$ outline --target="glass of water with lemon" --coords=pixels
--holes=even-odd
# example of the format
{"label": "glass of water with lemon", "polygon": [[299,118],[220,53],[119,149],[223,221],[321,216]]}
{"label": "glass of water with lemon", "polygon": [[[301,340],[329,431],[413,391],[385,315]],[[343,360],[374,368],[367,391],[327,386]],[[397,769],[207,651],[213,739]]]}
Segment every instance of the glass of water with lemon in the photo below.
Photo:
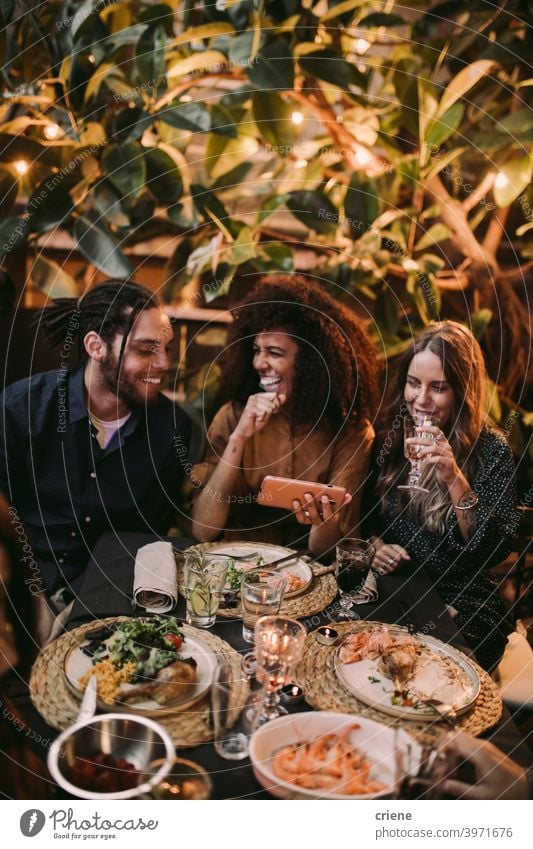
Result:
{"label": "glass of water with lemon", "polygon": [[227,560],[210,560],[199,559],[196,555],[185,559],[186,618],[188,623],[194,626],[202,628],[208,628],[214,625],[222,593],[226,580],[228,568]]}

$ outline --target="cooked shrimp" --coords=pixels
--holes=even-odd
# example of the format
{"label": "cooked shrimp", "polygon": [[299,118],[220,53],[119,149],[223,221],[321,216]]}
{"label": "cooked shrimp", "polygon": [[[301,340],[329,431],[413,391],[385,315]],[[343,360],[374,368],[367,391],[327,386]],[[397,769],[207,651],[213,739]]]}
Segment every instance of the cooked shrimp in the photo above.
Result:
{"label": "cooked shrimp", "polygon": [[350,734],[361,726],[354,722],[339,734],[330,733],[307,743],[295,744],[283,747],[275,755],[272,762],[272,768],[275,775],[282,780],[306,789],[313,789],[336,792],[346,795],[364,795],[386,789],[386,784],[370,778],[370,773],[373,765],[369,759],[350,743]]}

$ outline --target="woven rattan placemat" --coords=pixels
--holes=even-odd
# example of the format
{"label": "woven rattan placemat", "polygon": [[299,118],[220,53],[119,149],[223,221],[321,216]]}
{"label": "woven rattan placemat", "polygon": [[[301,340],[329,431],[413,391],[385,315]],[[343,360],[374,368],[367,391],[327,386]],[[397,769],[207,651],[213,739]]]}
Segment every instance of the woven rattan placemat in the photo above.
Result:
{"label": "woven rattan placemat", "polygon": [[[392,717],[364,704],[349,692],[339,680],[336,674],[334,661],[336,651],[334,647],[323,646],[318,642],[315,631],[308,635],[304,648],[303,656],[296,670],[295,679],[304,689],[306,701],[316,709],[358,714],[390,726],[400,726],[422,741],[436,738],[449,729],[449,725],[444,721],[420,722]],[[470,658],[464,658],[475,668],[481,683],[480,693],[475,705],[469,712],[458,718],[456,727],[473,735],[477,736],[496,724],[502,716],[502,703],[497,686],[486,672]],[[335,623],[335,629],[342,635],[354,632],[357,628],[383,624],[375,622],[365,621],[358,626],[353,623]]]}
{"label": "woven rattan placemat", "polygon": [[[309,617],[321,612],[333,602],[337,594],[337,584],[333,573],[334,567],[314,564],[309,564],[313,572],[313,579],[309,588],[300,594],[283,600],[280,610],[280,614],[296,618]],[[243,614],[239,594],[235,594],[235,606],[228,608],[219,608],[217,616],[228,619],[241,619]],[[178,581],[180,594],[184,596],[184,560],[183,556],[186,552],[175,552],[178,571]],[[264,568],[269,568],[266,564]]]}
{"label": "woven rattan placemat", "polygon": [[[69,690],[63,672],[63,663],[66,653],[84,640],[87,631],[125,617],[112,617],[101,620],[94,620],[63,635],[44,648],[33,666],[30,681],[30,693],[33,704],[49,725],[59,730],[63,730],[75,722],[81,703]],[[193,746],[209,741],[214,736],[209,724],[210,693],[207,693],[202,699],[186,710],[162,716],[156,720],[168,730],[176,746],[181,747]],[[210,633],[201,631],[202,642],[216,654],[223,654],[228,664],[228,678],[231,682],[231,691],[229,703],[230,721],[236,721],[246,701],[249,691],[249,683],[242,677],[240,655],[225,641]],[[183,624],[182,631],[198,638],[200,631]]]}

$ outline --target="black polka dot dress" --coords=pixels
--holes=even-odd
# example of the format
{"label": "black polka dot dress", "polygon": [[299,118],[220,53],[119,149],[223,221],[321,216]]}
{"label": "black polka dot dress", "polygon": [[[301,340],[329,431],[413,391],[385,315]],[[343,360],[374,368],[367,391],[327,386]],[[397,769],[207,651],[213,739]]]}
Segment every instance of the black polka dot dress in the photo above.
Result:
{"label": "black polka dot dress", "polygon": [[366,490],[363,506],[366,535],[375,534],[386,542],[399,544],[407,550],[411,558],[405,570],[406,576],[421,567],[427,571],[445,602],[457,611],[456,623],[474,650],[479,664],[489,670],[497,665],[503,653],[510,630],[505,607],[500,597],[497,583],[490,570],[508,556],[518,524],[513,457],[507,443],[500,433],[484,428],[476,444],[477,473],[469,481],[479,500],[475,512],[475,531],[467,544],[461,536],[455,512],[451,512],[446,533],[441,536],[427,531],[408,516],[406,508],[397,491],[392,491],[387,507],[384,511],[376,501],[374,485],[380,470],[380,443],[378,439],[374,447],[369,485]]}

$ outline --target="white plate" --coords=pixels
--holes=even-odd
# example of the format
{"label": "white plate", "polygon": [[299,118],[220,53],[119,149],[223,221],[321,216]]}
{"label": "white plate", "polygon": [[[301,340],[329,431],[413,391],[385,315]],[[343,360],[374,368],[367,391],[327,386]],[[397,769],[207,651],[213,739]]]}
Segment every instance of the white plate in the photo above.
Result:
{"label": "white plate", "polygon": [[[425,698],[435,698],[454,707],[458,716],[464,714],[474,705],[480,690],[480,682],[476,671],[465,657],[448,645],[433,637],[420,634],[415,634],[414,638],[427,649],[417,661],[414,674],[406,685],[406,689],[423,694]],[[346,664],[340,661],[339,654],[341,646],[335,652],[335,669],[337,677],[346,689],[366,704],[374,707],[390,715],[420,721],[435,721],[439,715],[429,707],[424,705],[417,708],[392,704],[391,700],[394,695],[394,685],[391,679],[385,676],[379,669],[379,658],[371,660],[366,658],[358,662]],[[404,627],[392,625],[387,627],[394,634],[408,635],[408,630]],[[461,683],[447,681],[446,671],[452,669]]]}
{"label": "white plate", "polygon": [[[250,746],[250,757],[255,775],[260,784],[275,797],[283,799],[326,799],[351,800],[380,798],[391,794],[394,788],[396,768],[395,747],[409,747],[413,765],[417,764],[420,756],[420,745],[402,730],[398,730],[396,734],[392,728],[360,716],[317,711],[286,715],[267,723],[254,732]],[[276,752],[287,745],[309,742],[324,734],[342,732],[346,727],[355,724],[361,726],[350,734],[350,743],[354,745],[372,761],[371,778],[383,782],[387,787],[380,792],[361,795],[348,795],[332,790],[305,789],[279,779],[272,771],[272,759]],[[343,788],[339,783],[338,791]]]}
{"label": "white plate", "polygon": [[[293,553],[293,549],[262,542],[228,542],[224,541],[203,546],[206,556],[243,557],[250,557],[250,564],[240,560],[235,563],[237,569],[245,571],[257,568],[255,564],[255,555],[260,554],[263,559],[263,566],[268,567],[269,563],[287,556]],[[296,590],[286,593],[284,598],[291,598],[305,592],[309,587],[313,578],[313,573],[309,565],[302,559],[295,556],[295,560],[284,565],[279,568],[280,575],[292,574],[299,577],[305,582],[303,586]],[[230,587],[226,587],[224,591],[229,591]]]}
{"label": "white plate", "polygon": [[[138,714],[144,716],[160,716],[182,710],[195,703],[204,696],[209,689],[213,681],[216,668],[216,659],[211,649],[204,644],[196,629],[180,624],[180,629],[186,636],[179,654],[184,658],[192,657],[197,662],[197,680],[189,692],[180,700],[168,705],[161,705],[154,700],[149,699],[132,703],[117,701],[110,705],[102,702],[99,698],[97,702],[99,709],[106,711],[116,711],[119,707],[121,712]],[[86,640],[78,646],[73,648],[66,654],[64,661],[64,675],[69,688],[77,698],[82,699],[83,693],[78,682],[82,675],[93,667],[92,659],[82,652],[80,646],[88,644],[90,640]],[[122,689],[126,692],[140,685],[124,684]],[[95,621],[95,631],[98,626]]]}

